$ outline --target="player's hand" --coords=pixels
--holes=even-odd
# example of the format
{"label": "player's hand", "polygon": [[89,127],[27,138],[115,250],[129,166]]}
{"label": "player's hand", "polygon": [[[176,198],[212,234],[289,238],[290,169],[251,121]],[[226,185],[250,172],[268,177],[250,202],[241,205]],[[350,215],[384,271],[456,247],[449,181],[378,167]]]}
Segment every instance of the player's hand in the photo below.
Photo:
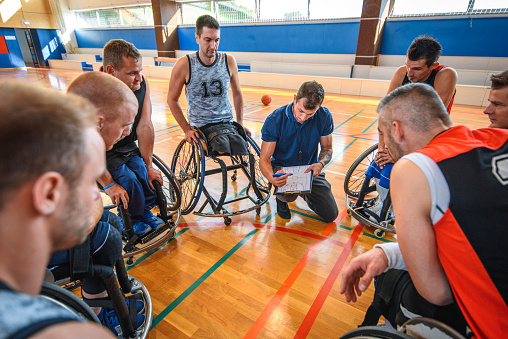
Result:
{"label": "player's hand", "polygon": [[128,209],[129,197],[126,190],[120,185],[120,184],[116,183],[114,185],[109,188],[105,190],[106,194],[109,196],[113,204],[117,206],[122,202],[125,209]]}
{"label": "player's hand", "polygon": [[247,127],[243,126],[243,128],[246,134],[250,137],[252,137],[252,133],[251,132]]}
{"label": "player's hand", "polygon": [[382,170],[386,164],[394,162],[391,156],[387,150],[388,149],[384,149],[378,151],[374,159],[374,161]]}
{"label": "player's hand", "polygon": [[282,170],[280,170],[275,173],[276,174],[283,174],[282,176],[274,177],[272,176],[269,180],[272,184],[278,187],[282,187],[287,184],[287,179],[290,175],[290,173],[286,173]]}
{"label": "player's hand", "polygon": [[376,276],[384,272],[388,266],[388,260],[384,252],[381,248],[375,248],[353,259],[343,273],[339,292],[345,295],[347,303],[351,301],[356,302],[357,298],[364,292],[366,291],[372,280]]}
{"label": "player's hand", "polygon": [[148,181],[151,188],[155,191],[155,189],[152,184],[153,180],[157,180],[162,186],[163,184],[163,180],[162,175],[160,171],[150,166],[151,167],[147,167]]}
{"label": "player's hand", "polygon": [[313,172],[313,177],[317,177],[321,172],[323,170],[324,166],[321,162],[319,162],[309,165],[309,166],[305,171],[304,173],[307,173],[312,170]]}
{"label": "player's hand", "polygon": [[189,129],[189,130],[185,132],[185,138],[188,143],[197,143],[197,141],[199,137],[198,133],[194,130],[193,129]]}

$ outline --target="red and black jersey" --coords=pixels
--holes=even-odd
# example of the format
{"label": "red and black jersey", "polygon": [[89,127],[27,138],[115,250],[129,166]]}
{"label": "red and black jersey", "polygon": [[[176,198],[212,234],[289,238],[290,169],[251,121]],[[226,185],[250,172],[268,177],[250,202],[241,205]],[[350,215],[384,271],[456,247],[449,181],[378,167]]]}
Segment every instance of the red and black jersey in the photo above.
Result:
{"label": "red and black jersey", "polygon": [[449,205],[442,218],[433,225],[436,237],[438,255],[451,287],[454,297],[470,327],[478,338],[502,338],[508,335],[508,198],[508,130],[490,128],[486,129],[470,130],[462,125],[447,130],[435,137],[428,145],[417,152],[426,155],[436,162],[443,174],[449,187],[450,195]]}

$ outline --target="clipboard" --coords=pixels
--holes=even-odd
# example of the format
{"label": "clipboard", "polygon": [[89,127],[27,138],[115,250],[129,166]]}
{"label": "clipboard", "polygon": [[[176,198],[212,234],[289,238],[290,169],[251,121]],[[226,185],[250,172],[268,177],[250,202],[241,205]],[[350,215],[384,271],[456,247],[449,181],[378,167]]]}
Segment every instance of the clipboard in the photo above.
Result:
{"label": "clipboard", "polygon": [[286,173],[291,173],[292,175],[287,178],[287,184],[282,187],[275,187],[274,195],[291,194],[298,194],[303,195],[311,193],[313,177],[313,171],[307,172],[309,173],[304,173],[309,166],[308,164],[303,166],[297,166],[283,167],[282,170]]}

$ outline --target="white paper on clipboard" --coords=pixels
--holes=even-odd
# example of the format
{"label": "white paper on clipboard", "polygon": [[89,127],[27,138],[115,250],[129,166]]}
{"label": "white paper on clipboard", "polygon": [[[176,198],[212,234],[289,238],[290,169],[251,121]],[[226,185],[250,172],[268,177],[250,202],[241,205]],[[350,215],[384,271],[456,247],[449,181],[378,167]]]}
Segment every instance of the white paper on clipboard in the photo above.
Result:
{"label": "white paper on clipboard", "polygon": [[307,172],[309,173],[304,173],[310,165],[304,165],[302,166],[297,166],[283,167],[282,170],[286,173],[291,173],[292,175],[288,176],[286,185],[282,187],[276,187],[275,194],[293,193],[304,194],[309,194],[311,190],[312,184],[312,177],[313,179],[312,171]]}

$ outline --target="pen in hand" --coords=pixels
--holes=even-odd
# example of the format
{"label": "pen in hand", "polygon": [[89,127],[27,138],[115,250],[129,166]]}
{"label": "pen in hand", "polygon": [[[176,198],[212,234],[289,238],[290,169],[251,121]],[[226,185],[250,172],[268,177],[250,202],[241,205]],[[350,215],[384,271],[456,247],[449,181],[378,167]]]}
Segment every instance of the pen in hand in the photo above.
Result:
{"label": "pen in hand", "polygon": [[[288,173],[275,173],[277,174],[273,174],[273,176],[274,178],[279,177],[280,177],[287,174]],[[290,173],[289,176],[294,175]]]}

